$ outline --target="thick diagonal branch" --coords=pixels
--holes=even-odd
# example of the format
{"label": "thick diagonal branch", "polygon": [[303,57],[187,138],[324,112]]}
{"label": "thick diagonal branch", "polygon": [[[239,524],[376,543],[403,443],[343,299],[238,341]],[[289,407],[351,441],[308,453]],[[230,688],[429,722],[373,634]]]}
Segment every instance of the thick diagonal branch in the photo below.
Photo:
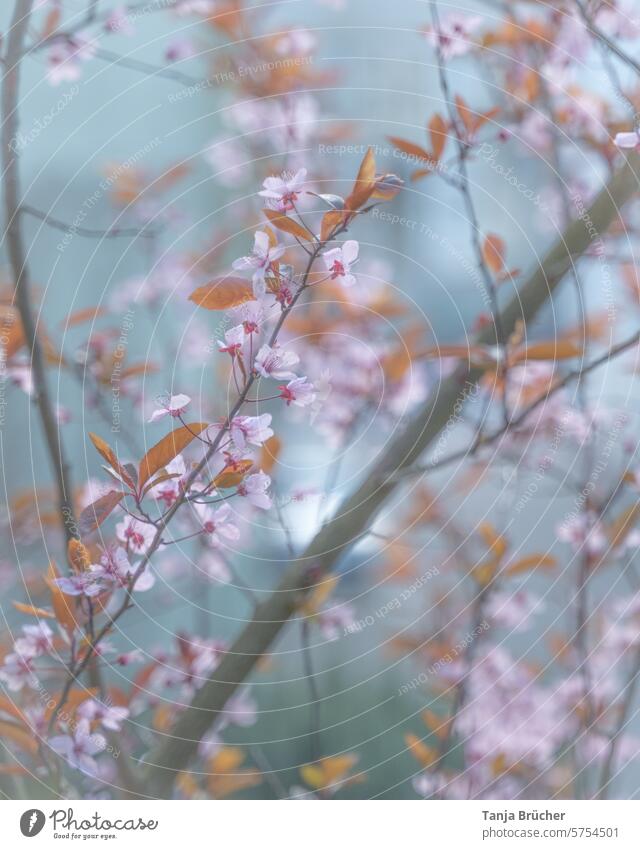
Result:
{"label": "thick diagonal branch", "polygon": [[[318,533],[302,556],[292,563],[276,591],[257,607],[254,617],[236,639],[218,667],[198,691],[189,707],[182,712],[170,731],[147,758],[147,792],[157,797],[167,797],[178,772],[186,767],[203,736],[220,715],[227,701],[251,673],[294,613],[309,589],[329,574],[340,556],[366,533],[381,507],[399,487],[398,471],[413,465],[455,413],[457,404],[469,382],[476,382],[482,374],[478,369],[462,368],[441,383],[408,426],[385,450],[376,467],[356,491],[341,504],[335,515]],[[597,252],[602,249],[601,236],[620,214],[620,209],[638,188],[640,157],[634,153],[614,175],[589,208],[583,210],[580,199],[575,199],[578,217],[559,238],[513,298],[501,312],[501,326],[510,334],[518,320],[529,322],[551,295],[560,281],[576,260],[592,246]],[[490,326],[478,336],[477,343],[496,344],[495,329]]]}
{"label": "thick diagonal branch", "polygon": [[59,428],[48,391],[44,355],[38,336],[37,324],[34,318],[30,276],[24,247],[20,217],[20,181],[18,156],[13,143],[18,134],[19,118],[18,108],[20,68],[24,43],[34,0],[17,0],[6,42],[5,67],[2,84],[1,104],[2,122],[2,155],[4,182],[5,237],[15,288],[15,300],[30,356],[35,398],[42,423],[48,452],[56,481],[60,512],[67,541],[76,535],[76,527],[73,515],[72,493],[67,464],[59,435]]}

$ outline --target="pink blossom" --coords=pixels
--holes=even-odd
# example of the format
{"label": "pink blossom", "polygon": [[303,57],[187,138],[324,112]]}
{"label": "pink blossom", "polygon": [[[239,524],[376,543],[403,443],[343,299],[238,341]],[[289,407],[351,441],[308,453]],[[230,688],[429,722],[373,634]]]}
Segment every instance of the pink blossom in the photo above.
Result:
{"label": "pink blossom", "polygon": [[215,11],[215,0],[179,0],[173,7],[176,14],[181,15],[196,14],[208,17],[212,15]]}
{"label": "pink blossom", "polygon": [[351,266],[357,261],[359,250],[358,242],[354,240],[347,240],[339,247],[334,248],[322,254],[323,260],[327,269],[331,274],[331,280],[339,279],[343,285],[347,287],[355,284],[356,280],[355,276],[351,274]]}
{"label": "pink blossom", "polygon": [[355,618],[355,612],[352,606],[343,603],[321,610],[318,616],[318,624],[323,637],[327,640],[332,641],[337,639],[345,633],[349,627],[353,625]]}
{"label": "pink blossom", "polygon": [[121,5],[114,8],[106,18],[104,26],[105,31],[112,33],[119,33],[123,35],[130,36],[135,33],[135,28],[132,22],[132,17],[128,12],[126,6]]}
{"label": "pink blossom", "polygon": [[314,403],[316,398],[316,394],[312,383],[308,381],[306,377],[301,377],[293,379],[286,385],[280,386],[281,396],[286,402],[287,406],[293,404],[300,407],[308,406]]}
{"label": "pink blossom", "polygon": [[24,636],[19,638],[15,642],[15,648],[16,652],[24,657],[29,657],[33,658],[50,652],[53,648],[53,643],[52,641],[53,633],[46,622],[41,622],[35,625],[27,625],[22,628]]}
{"label": "pink blossom", "polygon": [[17,653],[10,653],[4,659],[3,665],[0,669],[0,680],[4,681],[10,691],[15,692],[21,690],[25,685],[35,689],[38,685],[38,681],[33,666],[33,657],[29,656],[23,656]]}
{"label": "pink blossom", "polygon": [[247,443],[257,446],[261,445],[273,435],[273,431],[270,426],[272,418],[271,414],[266,413],[256,417],[237,416],[231,421],[230,431],[231,437],[236,447],[241,451],[245,449]]}
{"label": "pink blossom", "polygon": [[66,81],[75,81],[81,77],[81,62],[89,59],[95,54],[95,44],[89,39],[80,34],[76,34],[63,41],[55,43],[48,52],[47,57],[48,70],[47,77],[52,85],[56,85]]}
{"label": "pink blossom", "polygon": [[[92,573],[107,582],[111,582],[120,587],[128,587],[137,567],[130,563],[126,551],[121,547],[109,547],[100,558],[100,564],[91,567]],[[136,581],[134,590],[145,591],[151,588],[155,582],[155,578],[150,569],[145,568]]]}
{"label": "pink blossom", "polygon": [[121,653],[115,658],[115,662],[120,666],[128,666],[136,662],[140,662],[144,660],[144,657],[142,653],[139,649],[135,649],[128,652]]}
{"label": "pink blossom", "polygon": [[154,526],[145,522],[140,521],[132,517],[126,517],[124,520],[116,525],[116,535],[119,540],[126,544],[127,550],[140,555],[146,554],[150,547],[156,535],[156,530]]}
{"label": "pink blossom", "polygon": [[546,151],[550,150],[554,142],[554,138],[553,134],[554,128],[552,121],[545,115],[539,112],[531,110],[527,112],[522,121],[516,126],[512,128],[512,132],[515,138],[521,139],[534,150]]}
{"label": "pink blossom", "polygon": [[615,4],[602,4],[595,14],[596,23],[608,34],[615,38],[626,39],[636,39],[640,34],[640,19],[638,12],[636,0],[617,0]]}
{"label": "pink blossom", "polygon": [[187,38],[180,38],[172,41],[166,48],[164,53],[165,59],[169,62],[175,62],[191,58],[196,55],[197,49],[193,41]]}
{"label": "pink blossom", "polygon": [[190,397],[184,394],[178,394],[159,402],[161,408],[153,412],[148,421],[153,422],[157,421],[168,415],[173,417],[177,417],[181,416],[188,405],[191,401]]}
{"label": "pink blossom", "polygon": [[121,724],[129,715],[129,711],[126,707],[112,706],[108,706],[93,698],[89,698],[81,703],[76,711],[78,716],[91,722],[96,720],[106,729],[117,731],[121,731]]}
{"label": "pink blossom", "polygon": [[221,537],[230,540],[238,540],[240,537],[240,531],[233,522],[233,513],[229,505],[225,504],[214,510],[209,505],[197,503],[193,506],[204,531],[214,545],[222,545]]}
{"label": "pink blossom", "polygon": [[283,379],[295,378],[295,373],[290,370],[290,367],[296,365],[299,361],[298,355],[293,352],[284,350],[278,347],[273,348],[268,345],[263,345],[258,352],[254,365],[257,372],[264,378]]}
{"label": "pink blossom", "polygon": [[640,148],[640,133],[635,131],[633,132],[621,132],[617,133],[614,140],[614,144],[621,149],[636,149]]}
{"label": "pink blossom", "polygon": [[26,394],[30,396],[34,395],[34,387],[32,371],[29,365],[17,364],[6,366],[6,373],[14,385],[21,389]]}
{"label": "pink blossom", "polygon": [[206,575],[212,579],[224,584],[229,584],[232,580],[232,575],[230,570],[224,559],[213,549],[208,549],[203,552],[199,562],[199,566]]}
{"label": "pink blossom", "polygon": [[307,172],[304,168],[299,170],[294,174],[284,171],[280,177],[273,176],[265,179],[263,183],[263,190],[259,192],[259,195],[267,199],[271,207],[281,212],[287,212],[293,210],[299,195],[303,188]]}
{"label": "pink blossom", "polygon": [[186,467],[182,455],[178,454],[175,458],[166,465],[162,471],[154,477],[159,478],[164,477],[171,474],[171,478],[162,480],[155,484],[151,481],[149,492],[152,497],[156,500],[164,503],[166,507],[171,507],[180,494],[182,486],[182,483],[186,476]]}
{"label": "pink blossom", "polygon": [[261,297],[266,293],[265,275],[273,270],[272,264],[280,258],[285,251],[285,246],[279,244],[271,248],[268,234],[261,230],[255,233],[253,251],[251,255],[242,257],[233,262],[233,269],[238,270],[253,270],[252,282],[255,297]]}
{"label": "pink blossom", "polygon": [[439,44],[443,59],[447,60],[456,56],[464,55],[474,46],[470,36],[478,29],[483,20],[478,16],[468,16],[457,12],[453,12],[441,20],[437,31],[430,27],[427,31],[427,38],[434,47]]}
{"label": "pink blossom", "polygon": [[214,171],[214,176],[222,185],[235,188],[245,175],[247,170],[247,157],[240,146],[232,140],[221,138],[212,141],[208,147],[203,151],[203,156]]}
{"label": "pink blossom", "polygon": [[580,551],[584,548],[587,553],[594,556],[599,556],[606,550],[608,543],[607,536],[598,519],[589,513],[585,513],[569,518],[556,527],[556,535],[559,540],[570,544],[575,551]]}
{"label": "pink blossom", "polygon": [[267,492],[271,482],[270,477],[262,472],[259,472],[246,477],[239,486],[237,491],[239,495],[247,498],[252,505],[261,509],[270,509],[271,505],[271,499]]}
{"label": "pink blossom", "polygon": [[75,596],[83,595],[89,598],[96,596],[105,590],[105,586],[100,575],[90,571],[78,574],[56,578],[55,582],[62,592],[68,595]]}
{"label": "pink blossom", "polygon": [[242,323],[246,335],[259,334],[262,326],[265,320],[265,299],[256,299],[258,300],[249,301],[231,311],[234,319]]}
{"label": "pink blossom", "polygon": [[244,326],[240,324],[226,331],[224,342],[217,341],[218,348],[220,353],[229,353],[232,358],[237,355],[241,350],[245,340],[246,334]]}
{"label": "pink blossom", "polygon": [[533,615],[544,611],[544,603],[537,597],[525,590],[519,590],[515,592],[503,591],[494,591],[489,598],[486,605],[486,615],[495,625],[515,631],[522,631],[532,626]]}
{"label": "pink blossom", "polygon": [[95,776],[97,772],[97,765],[94,760],[94,756],[106,748],[106,739],[99,733],[91,733],[89,721],[82,718],[70,734],[55,736],[48,741],[51,749],[61,755],[71,767],[79,770],[91,776]]}
{"label": "pink blossom", "polygon": [[235,725],[239,727],[249,727],[255,724],[257,717],[257,705],[254,699],[251,697],[247,688],[239,691],[229,699],[225,706],[216,730],[219,732],[229,725]]}
{"label": "pink blossom", "polygon": [[275,47],[277,53],[281,55],[294,56],[298,57],[308,55],[313,51],[317,44],[317,40],[314,34],[307,29],[302,28],[289,31],[278,38]]}
{"label": "pink blossom", "polygon": [[72,415],[70,410],[62,405],[56,405],[55,411],[55,415],[57,423],[63,425],[70,423],[72,419]]}

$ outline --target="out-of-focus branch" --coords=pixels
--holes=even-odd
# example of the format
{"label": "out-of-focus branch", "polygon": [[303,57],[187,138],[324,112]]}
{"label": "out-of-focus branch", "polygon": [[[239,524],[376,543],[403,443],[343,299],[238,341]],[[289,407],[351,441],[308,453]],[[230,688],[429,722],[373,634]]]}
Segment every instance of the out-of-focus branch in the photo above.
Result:
{"label": "out-of-focus branch", "polygon": [[531,414],[557,392],[566,387],[571,383],[580,379],[640,343],[640,330],[624,341],[613,346],[602,355],[585,366],[568,372],[558,380],[545,392],[529,404],[515,416],[510,419],[508,423],[497,430],[475,441],[472,445],[454,452],[433,463],[421,464],[401,470],[397,476],[397,480],[407,479],[437,470],[468,457],[474,456],[480,448],[493,444],[509,432],[514,430],[524,423]]}
{"label": "out-of-focus branch", "polygon": [[2,125],[2,155],[4,182],[5,236],[15,288],[15,300],[30,353],[35,397],[43,427],[48,452],[56,480],[58,502],[66,538],[71,539],[77,534],[73,511],[72,492],[67,464],[52,403],[48,391],[44,356],[38,336],[37,324],[32,311],[33,305],[30,276],[24,246],[19,212],[20,202],[20,183],[18,154],[12,149],[12,141],[17,135],[19,122],[18,101],[19,95],[20,65],[23,47],[32,9],[33,0],[16,0],[11,26],[8,31],[1,99]]}
{"label": "out-of-focus branch", "polygon": [[640,74],[640,62],[637,61],[612,40],[594,21],[582,0],[575,0],[575,4],[579,11],[587,30],[609,50],[614,54],[625,64],[632,69],[638,74]]}
{"label": "out-of-focus branch", "polygon": [[[209,679],[197,692],[191,704],[179,717],[158,747],[150,752],[147,761],[147,791],[154,796],[168,796],[178,771],[185,768],[206,731],[220,715],[227,701],[251,673],[268,650],[311,587],[322,581],[330,573],[340,556],[362,537],[386,500],[396,492],[398,471],[413,465],[427,447],[453,417],[466,383],[479,381],[481,369],[462,367],[439,385],[404,431],[388,445],[376,468],[354,493],[343,502],[332,519],[323,526],[302,556],[293,562],[276,591],[257,607],[254,617],[241,632]],[[620,209],[638,189],[640,174],[640,157],[633,151],[588,209],[578,208],[578,218],[569,225],[511,301],[501,312],[501,323],[506,333],[512,332],[518,320],[529,322],[548,299],[577,257],[581,256],[620,214]],[[496,344],[495,327],[487,327],[477,336],[477,344]]]}
{"label": "out-of-focus branch", "polygon": [[81,227],[64,221],[29,205],[22,204],[19,208],[19,213],[29,215],[41,221],[54,229],[70,234],[76,234],[80,237],[101,239],[116,238],[152,238],[158,235],[158,230],[144,226],[139,228],[128,228],[116,227],[105,229],[97,229]]}

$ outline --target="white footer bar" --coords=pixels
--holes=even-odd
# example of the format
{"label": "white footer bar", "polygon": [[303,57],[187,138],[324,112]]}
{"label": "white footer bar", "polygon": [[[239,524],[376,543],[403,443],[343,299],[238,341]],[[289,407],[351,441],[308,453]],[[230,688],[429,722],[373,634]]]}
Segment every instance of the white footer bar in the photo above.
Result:
{"label": "white footer bar", "polygon": [[258,845],[262,849],[327,849],[331,847],[363,846],[369,849],[391,849],[395,846],[487,848],[522,849],[547,846],[574,849],[609,847],[636,849],[640,846],[640,802],[622,801],[599,802],[581,801],[572,802],[344,801],[177,801],[173,802],[99,801],[58,802],[44,801],[0,801],[0,834],[7,849],[24,846],[40,849],[53,846],[110,845],[119,848],[161,846],[189,849],[237,846],[241,849]]}

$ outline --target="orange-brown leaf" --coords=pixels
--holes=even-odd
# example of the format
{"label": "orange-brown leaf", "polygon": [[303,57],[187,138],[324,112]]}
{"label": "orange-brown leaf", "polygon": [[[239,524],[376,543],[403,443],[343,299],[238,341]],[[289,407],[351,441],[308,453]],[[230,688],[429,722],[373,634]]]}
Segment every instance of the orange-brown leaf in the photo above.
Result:
{"label": "orange-brown leaf", "polygon": [[447,137],[447,124],[440,114],[436,113],[431,119],[428,126],[432,149],[432,155],[435,161],[439,161],[446,145]]}
{"label": "orange-brown leaf", "polygon": [[534,569],[543,568],[552,568],[556,566],[556,559],[551,555],[534,554],[522,558],[511,564],[504,570],[504,574],[510,576],[520,574]]}
{"label": "orange-brown leaf", "polygon": [[32,732],[26,730],[11,722],[0,720],[0,735],[4,739],[10,740],[23,750],[32,755],[36,755],[38,748],[38,743],[37,739]]}
{"label": "orange-brown leaf", "polygon": [[344,218],[344,213],[339,210],[332,210],[325,213],[322,219],[320,237],[323,242],[327,240],[341,224]]}
{"label": "orange-brown leaf", "polygon": [[304,227],[293,219],[274,210],[270,209],[263,209],[264,213],[274,227],[293,236],[302,241],[313,241],[313,235],[308,232]]}
{"label": "orange-brown leaf", "polygon": [[439,758],[438,751],[428,746],[415,735],[408,732],[405,736],[405,742],[411,753],[424,768],[430,768]]}
{"label": "orange-brown leaf", "polygon": [[217,475],[213,482],[214,487],[221,489],[230,488],[238,486],[254,465],[251,459],[242,460],[227,468]]}
{"label": "orange-brown leaf", "polygon": [[18,611],[24,614],[47,618],[55,618],[54,614],[47,610],[42,608],[20,602],[14,601],[13,604]]}
{"label": "orange-brown leaf", "polygon": [[73,596],[69,596],[62,592],[54,580],[60,576],[53,560],[51,561],[47,573],[46,580],[51,596],[52,604],[56,619],[60,625],[70,636],[74,631],[78,625],[75,615],[75,600]]}
{"label": "orange-brown leaf", "polygon": [[226,310],[240,305],[254,299],[252,288],[249,282],[240,277],[223,277],[215,279],[209,283],[196,289],[188,298],[197,305],[208,310]]}
{"label": "orange-brown leaf", "polygon": [[373,149],[369,147],[361,163],[352,192],[346,200],[345,205],[348,210],[356,211],[369,199],[375,188],[376,182],[376,164]]}
{"label": "orange-brown leaf", "polygon": [[267,440],[263,445],[261,450],[259,466],[266,474],[270,474],[278,459],[282,445],[281,440],[275,435]]}
{"label": "orange-brown leaf", "polygon": [[200,422],[178,427],[168,434],[149,450],[140,463],[139,472],[139,482],[140,488],[155,474],[163,468],[191,443],[195,437],[208,427],[207,423]]}
{"label": "orange-brown leaf", "polygon": [[114,452],[106,442],[100,437],[93,433],[89,432],[89,436],[96,449],[106,461],[109,465],[120,477],[130,489],[134,490],[135,486],[134,482],[123,466],[119,462]]}
{"label": "orange-brown leaf", "polygon": [[97,306],[95,307],[89,307],[77,311],[68,316],[62,323],[66,328],[72,327],[93,320],[106,314],[106,310],[102,307]]}
{"label": "orange-brown leaf", "polygon": [[10,716],[22,723],[28,726],[28,722],[26,717],[17,705],[9,698],[0,695],[0,710]]}
{"label": "orange-brown leaf", "polygon": [[390,136],[388,138],[391,143],[400,150],[415,159],[419,162],[423,162],[429,164],[433,162],[433,157],[428,151],[418,145],[400,138],[398,137]]}
{"label": "orange-brown leaf", "polygon": [[68,541],[67,552],[68,562],[74,572],[79,573],[87,571],[92,562],[88,551],[85,545],[78,539],[73,538]]}
{"label": "orange-brown leaf", "polygon": [[574,358],[583,355],[583,348],[576,341],[569,339],[563,340],[554,340],[536,343],[516,353],[513,358],[513,363],[523,362],[529,360],[557,360]]}

